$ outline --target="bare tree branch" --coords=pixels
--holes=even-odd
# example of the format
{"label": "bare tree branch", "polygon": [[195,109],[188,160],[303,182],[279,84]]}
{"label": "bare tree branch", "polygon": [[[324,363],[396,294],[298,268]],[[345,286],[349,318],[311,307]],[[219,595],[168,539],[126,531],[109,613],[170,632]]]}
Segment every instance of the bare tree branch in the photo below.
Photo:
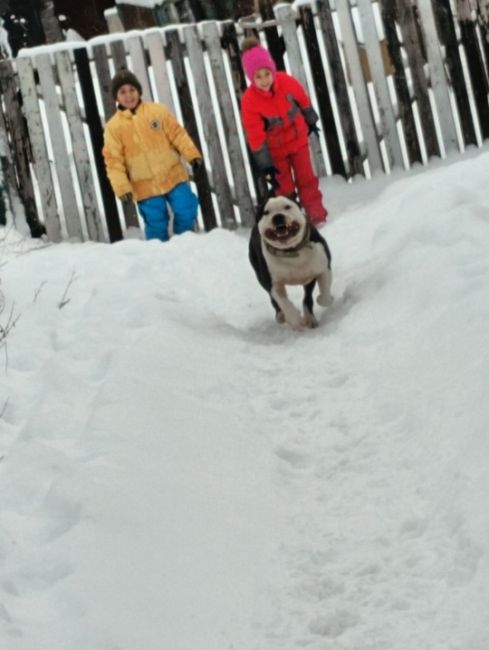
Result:
{"label": "bare tree branch", "polygon": [[46,283],[46,281],[43,281],[35,292],[33,301],[34,303],[36,302],[43,287]]}
{"label": "bare tree branch", "polygon": [[9,315],[7,321],[5,325],[0,325],[0,349],[4,348],[5,364],[5,374],[8,370],[8,353],[7,338],[10,332],[15,326],[21,314],[14,315],[15,306],[14,302],[11,307]]}
{"label": "bare tree branch", "polygon": [[[0,412],[0,420],[4,418],[3,417],[6,411],[9,401],[10,398],[8,396]],[[4,458],[2,457],[4,456],[0,457],[0,461]]]}
{"label": "bare tree branch", "polygon": [[61,309],[70,301],[70,299],[66,297],[69,290],[76,277],[76,272],[74,268],[73,270],[69,280],[62,297],[61,300],[58,305],[58,308]]}

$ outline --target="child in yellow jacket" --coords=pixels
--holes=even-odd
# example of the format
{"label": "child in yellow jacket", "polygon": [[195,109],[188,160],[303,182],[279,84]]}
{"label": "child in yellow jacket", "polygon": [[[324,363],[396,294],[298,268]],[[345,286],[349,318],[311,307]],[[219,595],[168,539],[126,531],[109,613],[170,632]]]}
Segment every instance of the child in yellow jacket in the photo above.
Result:
{"label": "child in yellow jacket", "polygon": [[197,216],[198,200],[190,188],[187,170],[181,160],[181,156],[195,168],[202,164],[202,157],[187,132],[167,107],[162,104],[142,101],[142,87],[136,76],[128,70],[122,69],[112,78],[112,93],[118,109],[105,126],[103,154],[108,177],[115,195],[124,203],[136,202],[144,221],[146,238],[168,241],[169,204],[174,215],[173,232],[177,234],[192,230]]}

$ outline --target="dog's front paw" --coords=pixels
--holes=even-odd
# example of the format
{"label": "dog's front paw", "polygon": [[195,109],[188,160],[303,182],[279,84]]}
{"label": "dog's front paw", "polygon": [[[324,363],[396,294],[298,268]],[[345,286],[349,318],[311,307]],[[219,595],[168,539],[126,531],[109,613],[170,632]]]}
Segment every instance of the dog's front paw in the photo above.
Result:
{"label": "dog's front paw", "polygon": [[285,323],[285,317],[282,311],[278,311],[277,313],[276,311],[275,318],[277,323],[281,324]]}
{"label": "dog's front paw", "polygon": [[314,315],[306,312],[302,320],[304,321],[306,327],[313,329],[318,327],[318,322]]}
{"label": "dog's front paw", "polygon": [[334,300],[334,297],[330,294],[319,294],[317,298],[317,304],[324,307],[328,306],[332,304]]}
{"label": "dog's front paw", "polygon": [[299,313],[293,317],[289,317],[287,320],[288,324],[296,331],[301,331],[308,327],[307,320]]}

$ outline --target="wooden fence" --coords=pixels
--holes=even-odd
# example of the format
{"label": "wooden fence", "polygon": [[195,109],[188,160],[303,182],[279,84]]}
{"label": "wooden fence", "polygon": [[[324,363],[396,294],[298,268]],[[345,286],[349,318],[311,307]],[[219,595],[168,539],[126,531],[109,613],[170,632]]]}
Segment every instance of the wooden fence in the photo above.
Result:
{"label": "wooden fence", "polygon": [[[193,179],[200,199],[202,227],[208,230],[218,225],[230,228],[254,223],[254,206],[266,189],[256,174],[245,143],[239,117],[239,98],[246,84],[240,62],[239,46],[243,36],[256,33],[271,50],[279,69],[287,69],[304,83],[320,113],[321,137],[310,136],[315,164],[320,175],[340,174],[347,179],[429,163],[430,158],[480,145],[489,135],[487,40],[472,14],[455,15],[450,0],[378,0],[366,0],[318,0],[311,5],[301,5],[297,11],[286,3],[274,6],[275,20],[238,22],[208,22],[122,33],[76,44],[68,43],[27,51],[25,56],[0,63],[1,116],[0,128],[8,142],[5,169],[9,188],[19,194],[33,233],[43,223],[52,242],[70,238],[110,241],[120,240],[128,228],[139,224],[134,206],[123,210],[108,185],[102,157],[103,125],[115,109],[110,92],[110,79],[116,69],[126,64],[141,80],[144,98],[164,102],[176,113],[204,154],[205,164]],[[468,0],[457,0],[460,7]]]}

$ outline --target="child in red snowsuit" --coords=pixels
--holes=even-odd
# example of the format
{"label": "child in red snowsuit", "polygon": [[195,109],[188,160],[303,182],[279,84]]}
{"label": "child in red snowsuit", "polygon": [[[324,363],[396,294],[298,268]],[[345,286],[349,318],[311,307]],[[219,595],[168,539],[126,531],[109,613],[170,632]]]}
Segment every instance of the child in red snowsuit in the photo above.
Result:
{"label": "child in red snowsuit", "polygon": [[308,140],[309,133],[317,130],[316,124],[318,116],[312,107],[311,102],[302,85],[293,77],[284,72],[277,71],[273,59],[268,51],[260,45],[256,39],[251,38],[244,41],[242,49],[242,64],[246,75],[251,83],[242,96],[241,105],[241,115],[248,143],[258,166],[264,175],[270,178],[278,195],[294,196],[296,190],[302,205],[310,221],[316,225],[324,223],[328,213],[324,206],[318,178],[313,170]]}

